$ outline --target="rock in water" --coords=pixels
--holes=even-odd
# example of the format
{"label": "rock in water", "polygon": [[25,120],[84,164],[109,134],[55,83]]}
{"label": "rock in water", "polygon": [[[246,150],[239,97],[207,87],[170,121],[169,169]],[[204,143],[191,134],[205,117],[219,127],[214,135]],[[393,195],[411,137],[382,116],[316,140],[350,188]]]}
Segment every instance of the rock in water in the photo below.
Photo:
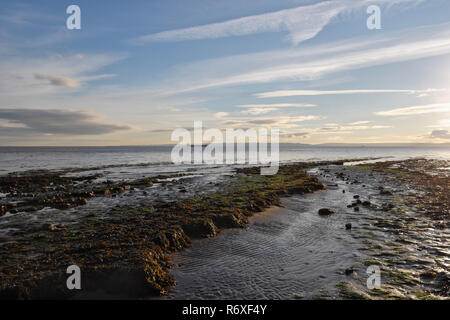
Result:
{"label": "rock in water", "polygon": [[348,275],[350,275],[354,273],[354,269],[352,268],[348,268],[345,270],[345,274]]}
{"label": "rock in water", "polygon": [[352,224],[351,223],[347,223],[345,226],[346,230],[350,230],[352,228]]}
{"label": "rock in water", "polygon": [[189,237],[194,238],[201,238],[212,237],[216,235],[218,231],[217,227],[214,224],[211,220],[212,219],[201,218],[199,219],[195,219],[188,222],[182,225],[182,227],[184,231]]}
{"label": "rock in water", "polygon": [[320,215],[328,215],[336,213],[333,209],[327,208],[323,208],[319,210],[318,213]]}
{"label": "rock in water", "polygon": [[57,227],[53,224],[49,223],[45,223],[43,226],[43,230],[56,231],[57,229]]}
{"label": "rock in water", "polygon": [[5,205],[0,205],[0,216],[3,216],[7,211],[7,209]]}
{"label": "rock in water", "polygon": [[305,294],[301,292],[296,292],[292,294],[292,297],[295,299],[303,299],[305,296]]}

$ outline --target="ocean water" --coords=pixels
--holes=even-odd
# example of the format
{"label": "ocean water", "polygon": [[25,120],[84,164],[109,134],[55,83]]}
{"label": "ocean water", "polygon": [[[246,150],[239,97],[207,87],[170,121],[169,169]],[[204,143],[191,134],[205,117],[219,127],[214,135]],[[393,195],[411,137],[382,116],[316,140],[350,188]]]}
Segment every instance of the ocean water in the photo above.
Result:
{"label": "ocean water", "polygon": [[[172,146],[120,146],[116,147],[0,147],[0,175],[12,172],[20,172],[30,170],[47,170],[71,168],[84,168],[106,166],[130,166],[137,165],[141,167],[162,166],[169,168],[173,167],[175,171],[183,170],[185,166],[175,166],[171,161]],[[440,147],[336,147],[310,146],[290,144],[280,144],[280,162],[301,161],[313,161],[370,158],[382,158],[386,160],[403,159],[418,157],[450,160],[450,148]]]}

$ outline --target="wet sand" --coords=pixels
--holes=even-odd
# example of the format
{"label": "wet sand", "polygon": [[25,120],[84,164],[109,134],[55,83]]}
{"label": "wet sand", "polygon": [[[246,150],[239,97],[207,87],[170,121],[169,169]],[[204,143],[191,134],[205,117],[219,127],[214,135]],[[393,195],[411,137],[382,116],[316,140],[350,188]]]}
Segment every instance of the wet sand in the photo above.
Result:
{"label": "wet sand", "polygon": [[[100,297],[112,298],[149,297],[159,293],[168,293],[169,299],[251,299],[435,299],[449,297],[449,238],[448,163],[428,161],[404,161],[348,166],[326,163],[291,164],[283,167],[279,175],[267,178],[261,177],[258,168],[235,169],[230,167],[190,168],[180,173],[160,172],[144,173],[145,167],[108,168],[92,182],[82,183],[83,187],[92,188],[102,184],[113,191],[118,186],[133,186],[113,193],[98,195],[73,208],[46,208],[37,211],[6,213],[0,220],[0,240],[2,260],[0,271],[3,286],[2,297],[45,297],[56,293],[45,291],[55,283],[64,283],[66,263],[78,263],[91,272],[92,292],[84,297],[99,298],[97,287],[106,287]],[[366,268],[375,264],[382,269],[382,287],[378,290],[368,290],[366,286]],[[47,178],[48,186],[72,190],[73,182],[55,185]],[[99,169],[65,173],[77,176],[97,174]],[[15,195],[1,198],[10,201],[28,195],[29,189]],[[331,208],[336,213],[320,217],[318,209]],[[120,286],[110,286],[119,278],[127,280]],[[128,178],[123,180],[124,170],[130,170]],[[143,186],[139,181],[152,181]],[[199,236],[209,239],[196,240]],[[170,259],[172,253],[174,268]]]}
{"label": "wet sand", "polygon": [[[97,298],[97,291],[102,287],[107,297],[114,295],[121,297],[141,297],[145,295],[165,294],[168,287],[174,285],[174,278],[170,274],[170,254],[191,245],[192,239],[216,236],[222,229],[247,227],[248,217],[278,203],[282,196],[310,193],[324,188],[317,179],[305,174],[304,169],[316,165],[312,163],[283,165],[277,174],[272,176],[260,176],[260,168],[233,169],[238,173],[226,174],[230,167],[221,167],[210,173],[210,168],[190,171],[181,175],[146,177],[138,180],[138,184],[126,182],[136,187],[125,188],[120,184],[106,185],[104,194],[94,198],[106,202],[117,201],[120,205],[102,207],[100,213],[87,213],[82,205],[77,207],[83,214],[78,214],[61,209],[56,210],[50,224],[42,223],[39,218],[40,213],[51,219],[45,210],[38,210],[34,216],[32,211],[12,213],[8,208],[0,223],[6,238],[1,238],[0,297],[9,298],[69,298],[74,296],[74,292],[67,289],[65,282],[67,266],[75,264],[83,270],[84,290]],[[8,190],[16,188],[14,177],[10,176],[5,179]],[[66,188],[66,185],[53,185],[51,179],[45,179],[44,183],[56,188]],[[123,202],[129,196],[136,205],[128,205]],[[12,197],[19,197],[28,190],[23,188]],[[29,175],[25,179],[40,182],[41,180]],[[142,190],[140,181],[145,181],[146,189]],[[69,223],[54,223],[62,218]],[[119,185],[120,191],[111,193],[111,188],[114,192]],[[30,224],[30,217],[35,217]]]}
{"label": "wet sand", "polygon": [[[311,170],[311,174],[318,176],[327,189],[326,191],[283,199],[281,208],[273,208],[255,216],[246,230],[233,230],[223,233],[214,239],[199,241],[192,247],[174,255],[175,266],[173,272],[178,284],[168,293],[170,299],[440,299],[448,296],[450,256],[450,235],[448,228],[436,229],[430,219],[419,212],[413,210],[402,202],[402,190],[393,185],[388,186],[384,175],[340,166],[330,166]],[[381,288],[373,290],[367,288],[367,268],[370,264],[381,267]],[[333,208],[337,213],[325,217],[317,215],[318,210],[324,207]],[[398,192],[380,192],[380,188],[392,187]],[[360,205],[348,207],[356,198],[361,200]],[[350,222],[352,226],[349,231],[345,226]],[[393,208],[387,210],[386,204]]]}

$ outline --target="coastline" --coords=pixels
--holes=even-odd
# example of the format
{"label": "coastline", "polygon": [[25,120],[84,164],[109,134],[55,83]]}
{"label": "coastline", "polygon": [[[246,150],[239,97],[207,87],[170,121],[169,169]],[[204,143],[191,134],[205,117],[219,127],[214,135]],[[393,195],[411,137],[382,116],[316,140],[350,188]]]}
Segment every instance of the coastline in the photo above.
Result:
{"label": "coastline", "polygon": [[[305,194],[325,189],[324,185],[315,177],[305,173],[305,171],[319,166],[345,169],[342,160],[338,162],[300,163],[282,165],[278,174],[274,176],[259,176],[259,168],[245,168],[236,170],[236,174],[228,176],[210,191],[198,196],[188,196],[172,202],[162,201],[155,201],[152,206],[132,207],[124,206],[108,210],[108,217],[91,215],[79,219],[74,224],[62,226],[56,225],[34,231],[31,239],[23,239],[18,242],[7,243],[2,246],[2,261],[7,262],[1,266],[2,287],[0,294],[1,298],[49,298],[124,297],[140,297],[167,294],[167,289],[175,284],[175,280],[171,274],[171,254],[191,245],[193,239],[213,237],[221,230],[232,228],[246,228],[251,216],[275,205],[279,205],[282,198],[294,195]],[[78,264],[83,271],[84,294],[78,296],[65,287],[66,267],[72,264]],[[340,283],[343,296],[350,298],[358,297],[373,298],[360,293],[356,295],[353,287],[346,283]],[[367,165],[351,166],[362,172],[375,171],[385,168]],[[443,214],[437,224],[448,228],[448,208],[444,208]],[[390,170],[389,175],[395,178],[398,174],[405,177],[401,167],[398,172]],[[160,176],[157,180],[180,178],[176,177]],[[381,210],[394,208],[380,207]],[[97,288],[103,288],[100,293]]]}
{"label": "coastline", "polygon": [[[66,267],[73,264],[79,265],[83,271],[85,290],[95,292],[97,287],[104,288],[107,293],[135,296],[158,294],[166,294],[166,288],[174,284],[174,279],[169,275],[170,265],[169,254],[191,244],[191,238],[208,237],[215,236],[220,229],[246,226],[248,222],[247,217],[277,203],[282,195],[314,191],[323,187],[317,180],[305,174],[302,169],[313,164],[301,164],[282,167],[276,176],[259,176],[259,169],[243,169],[258,172],[253,180],[241,179],[239,174],[231,177],[231,183],[220,184],[221,191],[200,197],[196,196],[173,202],[157,201],[151,207],[121,207],[111,209],[108,213],[109,218],[105,219],[94,215],[89,215],[69,226],[45,225],[39,230],[34,230],[32,237],[4,244],[2,248],[4,264],[1,269],[2,284],[1,297],[8,298],[69,298],[75,294],[65,288]],[[114,284],[118,278],[130,280],[118,287]]]}
{"label": "coastline", "polygon": [[[448,240],[449,214],[445,200],[439,206],[436,200],[434,206],[422,205],[423,212],[417,209],[411,201],[419,191],[420,187],[433,179],[436,173],[441,173],[440,184],[435,183],[434,193],[449,189],[438,162],[417,159],[398,162],[379,162],[368,169],[367,164],[338,166],[332,165],[308,169],[308,173],[317,177],[327,187],[326,191],[284,198],[275,214],[255,219],[246,230],[233,230],[211,240],[198,242],[193,248],[176,253],[176,265],[173,272],[177,280],[177,285],[169,291],[169,298],[185,300],[220,299],[244,300],[249,299],[267,300],[321,299],[332,300],[341,299],[386,300],[425,299],[440,300],[449,298]],[[366,285],[369,267],[380,269],[380,287],[371,289]],[[317,212],[323,207],[332,209],[335,213],[323,217]],[[399,179],[403,176],[409,177],[420,176],[420,181],[413,179]],[[427,196],[437,199],[430,189]],[[438,206],[440,215],[432,214]]]}

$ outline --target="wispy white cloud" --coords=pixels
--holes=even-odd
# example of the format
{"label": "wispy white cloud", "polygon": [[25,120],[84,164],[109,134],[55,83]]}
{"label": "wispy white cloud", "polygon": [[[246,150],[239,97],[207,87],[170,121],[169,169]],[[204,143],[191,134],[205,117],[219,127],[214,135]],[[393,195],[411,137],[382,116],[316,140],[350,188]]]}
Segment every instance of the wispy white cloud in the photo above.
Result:
{"label": "wispy white cloud", "polygon": [[439,120],[438,124],[434,125],[431,125],[427,127],[434,128],[443,128],[450,127],[450,119],[441,119],[443,120]]}
{"label": "wispy white cloud", "polygon": [[35,6],[28,4],[22,4],[17,5],[13,8],[4,9],[0,15],[0,22],[12,25],[19,26],[28,26],[44,22],[50,22],[54,23],[59,21],[58,17],[45,13],[40,10]]}
{"label": "wispy white cloud", "polygon": [[434,104],[419,106],[415,106],[403,108],[398,108],[385,111],[377,112],[374,114],[382,116],[400,116],[417,115],[422,114],[442,112],[446,112],[450,111],[450,103],[444,103],[442,104]]}
{"label": "wispy white cloud", "polygon": [[[223,58],[205,60],[177,67],[160,83],[168,88],[160,88],[168,94],[219,87],[251,84],[293,81],[305,81],[318,80],[330,74],[352,70],[443,55],[450,53],[450,23],[408,29],[371,37],[370,39],[358,37],[343,41],[331,42],[325,44],[310,46],[300,49],[292,49],[231,56]],[[414,94],[420,94],[419,90],[402,89],[399,93]],[[321,91],[309,91],[310,94],[325,93]],[[345,94],[358,93],[352,89]],[[423,90],[431,93],[437,89]],[[301,91],[302,95],[309,92]],[[386,89],[381,92],[390,92]]]}
{"label": "wispy white cloud", "polygon": [[285,129],[281,135],[282,136],[288,138],[292,138],[318,136],[324,137],[322,136],[344,135],[348,135],[352,134],[356,132],[361,133],[361,131],[368,131],[372,130],[392,128],[392,126],[380,125],[367,126],[359,125],[345,125],[331,124],[327,124],[321,127],[305,129],[306,128],[293,127]]}
{"label": "wispy white cloud", "polygon": [[296,124],[301,122],[321,119],[317,116],[311,115],[306,116],[284,117],[258,118],[242,119],[231,119],[223,122],[222,125],[228,127],[238,127],[245,128],[251,126],[278,127],[279,128],[287,128],[296,126]]}
{"label": "wispy white cloud", "polygon": [[371,121],[356,121],[358,122],[353,122],[348,125],[358,125],[371,123]]}
{"label": "wispy white cloud", "polygon": [[437,92],[445,91],[447,89],[435,89],[415,90],[405,89],[407,90],[389,89],[359,89],[357,90],[294,90],[282,90],[274,91],[259,93],[255,94],[256,97],[261,98],[289,97],[294,96],[309,96],[332,95],[343,95],[360,94],[383,93],[396,93],[417,94]]}
{"label": "wispy white cloud", "polygon": [[240,36],[266,32],[275,32],[286,31],[290,32],[290,41],[295,44],[313,37],[322,30],[323,27],[329,23],[331,19],[345,9],[345,3],[331,2],[330,1],[309,6],[305,6],[264,14],[244,17],[223,22],[161,32],[159,33],[142,36],[136,39],[135,42],[140,43],[159,42],[212,39],[234,36]]}
{"label": "wispy white cloud", "polygon": [[279,111],[280,108],[294,108],[311,107],[315,107],[318,105],[312,104],[300,104],[284,103],[280,103],[278,104],[254,104],[238,105],[239,108],[243,108],[247,109],[242,111],[239,113],[246,114],[257,115],[264,114],[276,111]]}
{"label": "wispy white cloud", "polygon": [[272,112],[279,111],[279,109],[277,108],[260,108],[254,107],[256,108],[251,108],[244,110],[240,112],[241,114],[256,115],[266,114]]}
{"label": "wispy white cloud", "polygon": [[338,125],[334,126],[327,126],[319,128],[314,131],[316,133],[330,133],[347,132],[351,132],[359,130],[381,129],[392,128],[392,126],[380,125],[367,126],[363,125]]}
{"label": "wispy white cloud", "polygon": [[[268,32],[278,32],[285,31],[289,33],[288,39],[295,45],[301,42],[314,37],[338,15],[361,8],[366,8],[368,4],[374,1],[362,0],[357,1],[351,0],[341,0],[339,1],[326,1],[311,5],[307,5],[258,15],[243,17],[222,22],[166,31],[142,36],[134,39],[134,42],[139,44],[155,42],[165,42],[223,38],[223,37],[240,36]],[[395,4],[420,2],[422,0],[378,0],[377,4],[387,4],[391,6]]]}
{"label": "wispy white cloud", "polygon": [[252,104],[238,105],[238,107],[243,108],[279,108],[298,107],[315,107],[318,105],[312,104],[302,104],[284,103],[281,103],[277,104]]}
{"label": "wispy white cloud", "polygon": [[217,118],[222,118],[227,116],[230,114],[227,112],[218,112],[213,115]]}

